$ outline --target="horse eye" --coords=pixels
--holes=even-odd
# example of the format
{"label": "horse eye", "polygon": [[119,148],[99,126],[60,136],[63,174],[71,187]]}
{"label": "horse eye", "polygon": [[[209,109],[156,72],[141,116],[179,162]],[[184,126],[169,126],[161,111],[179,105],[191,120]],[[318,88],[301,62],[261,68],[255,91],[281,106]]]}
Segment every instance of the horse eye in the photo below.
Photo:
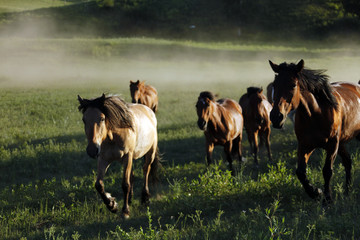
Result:
{"label": "horse eye", "polygon": [[101,122],[105,121],[105,118],[103,117],[102,116],[100,120]]}

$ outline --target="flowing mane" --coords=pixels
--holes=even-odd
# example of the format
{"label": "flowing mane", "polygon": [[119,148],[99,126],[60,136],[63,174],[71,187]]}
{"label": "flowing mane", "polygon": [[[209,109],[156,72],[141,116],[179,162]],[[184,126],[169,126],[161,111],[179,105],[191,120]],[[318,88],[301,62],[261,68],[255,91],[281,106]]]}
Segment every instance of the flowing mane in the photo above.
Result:
{"label": "flowing mane", "polygon": [[106,124],[109,129],[113,130],[117,128],[129,128],[133,129],[132,116],[128,108],[128,104],[124,100],[117,96],[110,96],[106,97],[103,94],[101,97],[89,100],[84,100],[84,102],[79,105],[78,109],[84,113],[88,107],[98,108],[105,116]]}
{"label": "flowing mane", "polygon": [[[330,107],[337,109],[338,105],[337,101],[335,97],[332,92],[332,88],[329,82],[329,76],[325,74],[326,70],[315,70],[304,68],[296,75],[299,81],[300,88],[303,90],[306,90],[312,93],[317,100],[324,101],[329,104]],[[296,72],[297,65],[293,63],[289,64],[285,63],[279,64],[279,71],[284,70]]]}
{"label": "flowing mane", "polygon": [[204,91],[200,93],[199,98],[199,99],[203,99],[207,98],[212,101],[214,101],[216,98],[214,94],[208,91]]}
{"label": "flowing mane", "polygon": [[248,87],[247,89],[247,93],[248,97],[252,95],[252,94],[259,93],[262,91],[262,88],[256,87]]}

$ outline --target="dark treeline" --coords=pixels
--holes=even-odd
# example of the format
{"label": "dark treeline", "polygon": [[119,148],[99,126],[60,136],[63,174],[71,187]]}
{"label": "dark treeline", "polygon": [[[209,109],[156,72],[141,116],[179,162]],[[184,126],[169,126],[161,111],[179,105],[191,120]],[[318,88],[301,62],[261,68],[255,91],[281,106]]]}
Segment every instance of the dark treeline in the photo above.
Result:
{"label": "dark treeline", "polygon": [[39,22],[51,22],[52,26],[47,28],[43,27],[36,34],[64,37],[85,36],[116,37],[128,37],[139,36],[173,38],[187,38],[199,40],[274,39],[279,40],[293,38],[322,40],[330,37],[340,39],[353,37],[357,39],[360,34],[360,2],[356,0],[224,0],[98,0],[91,1],[74,0],[75,4],[67,6],[36,10],[19,13],[6,13],[0,15],[0,33],[9,35],[18,34],[15,30],[19,25],[24,29],[31,28]]}

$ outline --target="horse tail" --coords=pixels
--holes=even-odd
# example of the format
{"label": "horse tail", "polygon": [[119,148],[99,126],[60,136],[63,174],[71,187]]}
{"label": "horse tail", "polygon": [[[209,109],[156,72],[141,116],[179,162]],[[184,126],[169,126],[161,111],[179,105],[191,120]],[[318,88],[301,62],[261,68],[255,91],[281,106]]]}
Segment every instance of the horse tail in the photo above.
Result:
{"label": "horse tail", "polygon": [[155,157],[151,165],[149,176],[149,179],[152,184],[156,184],[158,183],[160,179],[159,178],[158,171],[162,166],[161,161],[162,163],[161,153],[160,155],[159,148],[157,148],[155,153]]}

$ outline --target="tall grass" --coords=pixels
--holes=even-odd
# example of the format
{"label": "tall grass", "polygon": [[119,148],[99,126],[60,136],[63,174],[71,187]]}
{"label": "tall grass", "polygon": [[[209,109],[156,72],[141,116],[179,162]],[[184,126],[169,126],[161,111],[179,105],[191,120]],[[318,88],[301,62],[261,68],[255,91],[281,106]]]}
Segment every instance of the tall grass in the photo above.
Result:
{"label": "tall grass", "polygon": [[[22,75],[10,74],[2,68],[0,72],[0,79],[9,79],[1,82],[0,99],[0,239],[356,239],[360,237],[359,222],[359,153],[356,142],[351,142],[349,148],[353,158],[354,184],[348,196],[343,195],[345,178],[344,170],[339,160],[335,162],[332,186],[335,202],[326,208],[306,195],[294,172],[296,167],[296,139],[290,121],[284,130],[273,129],[271,138],[274,163],[268,163],[265,154],[260,156],[260,168],[254,168],[253,159],[249,152],[249,145],[244,134],[243,150],[248,160],[244,165],[235,162],[236,176],[232,176],[228,170],[220,147],[215,149],[215,164],[205,167],[204,135],[196,126],[195,102],[201,90],[211,90],[223,97],[230,97],[238,100],[247,87],[253,84],[264,87],[273,77],[273,73],[265,67],[267,59],[254,57],[250,60],[225,58],[221,49],[206,45],[202,46],[205,53],[194,58],[176,58],[184,49],[190,52],[197,44],[182,43],[182,49],[172,48],[172,55],[167,52],[175,42],[156,43],[159,47],[154,47],[156,40],[135,39],[133,44],[130,39],[110,40],[30,40],[20,56],[12,56],[13,60],[23,58],[33,59],[37,63],[34,52],[52,56],[54,52],[61,52],[62,58],[82,69],[98,69],[91,74],[82,76],[80,71],[69,71],[70,67],[56,69],[60,74],[49,71],[46,75],[33,75],[51,78],[41,83],[18,81]],[[104,92],[117,93],[129,100],[129,75],[126,69],[137,79],[136,72],[144,72],[150,76],[147,81],[159,90],[158,128],[160,149],[164,159],[160,185],[151,189],[152,197],[150,207],[142,206],[139,201],[142,183],[141,159],[135,161],[135,198],[131,207],[131,218],[126,221],[108,211],[94,188],[96,173],[96,161],[85,155],[86,143],[81,116],[77,109],[77,94],[86,97],[98,97]],[[110,167],[105,179],[105,188],[122,203],[121,179],[122,169],[120,164],[115,163]],[[308,171],[309,179],[319,187],[323,184],[322,171],[324,153],[317,150],[310,159]],[[331,53],[327,59],[309,58],[307,62],[325,66],[332,58]],[[226,72],[237,66],[239,70],[234,75],[218,74],[227,64]],[[142,54],[143,48],[135,49],[140,42],[148,47],[147,52]],[[255,53],[261,56],[268,50],[259,46]],[[242,77],[247,67],[255,65],[246,77]],[[354,62],[354,57],[342,57],[342,61]],[[258,69],[265,77],[251,73],[253,69]],[[113,71],[119,75],[115,76],[105,74]],[[221,60],[208,56],[222,56]],[[12,59],[7,59],[6,64],[13,63]],[[25,40],[15,40],[16,45]],[[234,46],[234,51],[243,51]],[[108,50],[112,56],[105,55]],[[20,72],[22,66],[16,65]],[[123,68],[119,63],[127,64]]]}

